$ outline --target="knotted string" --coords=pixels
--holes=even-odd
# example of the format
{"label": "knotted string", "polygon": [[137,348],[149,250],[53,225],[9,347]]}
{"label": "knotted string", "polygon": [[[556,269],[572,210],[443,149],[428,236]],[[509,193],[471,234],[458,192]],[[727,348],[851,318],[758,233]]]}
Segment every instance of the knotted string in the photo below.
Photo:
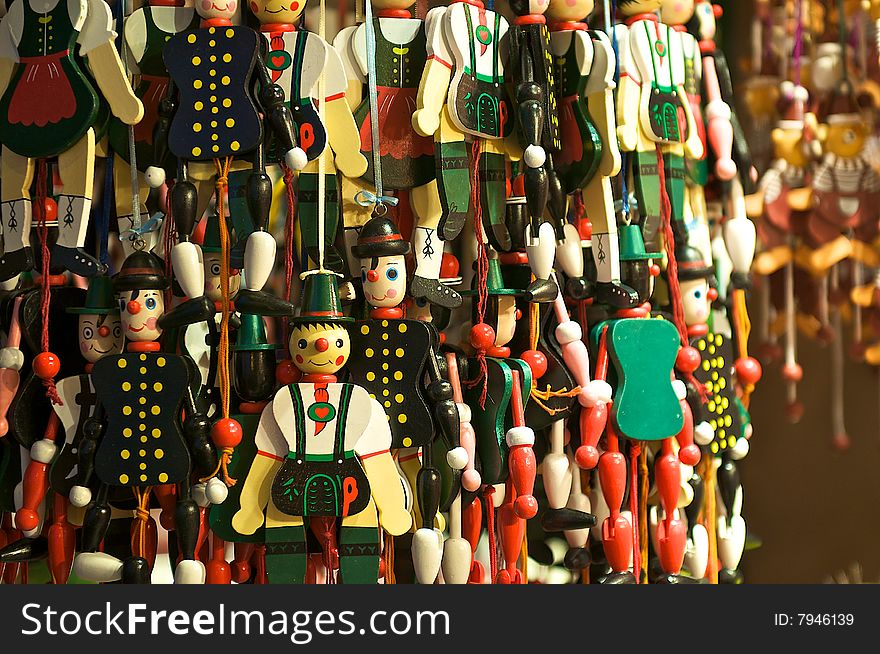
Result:
{"label": "knotted string", "polygon": [[152,486],[148,486],[143,488],[135,487],[133,490],[137,501],[137,505],[135,509],[135,527],[131,543],[131,549],[134,554],[146,558],[146,540],[147,528],[150,518],[149,503]]}
{"label": "knotted string", "polygon": [[[537,378],[533,376],[530,394],[532,401],[551,416],[570,410],[568,406],[557,408],[549,407],[544,403],[553,398],[564,397],[570,398],[575,397],[580,393],[581,389],[579,385],[571,389],[564,388],[554,391],[548,383],[544,391],[539,390]],[[529,309],[530,349],[534,351],[538,350],[540,314],[540,306],[536,303],[531,303]]]}
{"label": "knotted string", "polygon": [[[483,239],[482,216],[479,187],[479,161],[481,146],[481,140],[475,137],[472,147],[471,198],[474,211],[474,231],[478,249],[476,279],[478,298],[478,324],[483,323],[485,315],[488,297],[487,281],[488,273],[488,257],[485,243]],[[485,403],[487,395],[487,367],[485,350],[477,350],[477,357],[479,368],[479,374],[475,379],[464,382],[466,388],[471,388],[482,382],[482,387],[479,400],[481,408],[485,408]]]}
{"label": "knotted string", "polygon": [[[39,159],[38,170],[34,205],[37,216],[38,231],[41,250],[41,300],[40,304],[41,322],[41,352],[49,352],[49,319],[51,296],[50,263],[51,256],[48,244],[48,231],[46,211],[46,203],[48,195],[48,167],[45,159]],[[59,395],[53,378],[44,378],[41,382],[45,388],[46,397],[55,405],[64,405]]]}
{"label": "knotted string", "polygon": [[[295,219],[296,199],[293,187],[294,171],[282,163],[283,175],[283,180],[287,202],[285,228],[284,271],[284,299],[290,301],[291,297],[294,273],[293,245],[295,241]],[[284,342],[288,341],[290,329],[288,321],[284,321]]]}

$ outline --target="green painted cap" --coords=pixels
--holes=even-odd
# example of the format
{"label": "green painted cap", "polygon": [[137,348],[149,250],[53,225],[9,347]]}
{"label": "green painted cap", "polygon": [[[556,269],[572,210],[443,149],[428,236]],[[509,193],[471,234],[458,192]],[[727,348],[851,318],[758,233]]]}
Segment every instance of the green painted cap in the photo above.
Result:
{"label": "green painted cap", "polygon": [[104,315],[119,312],[119,306],[114,296],[112,280],[106,276],[99,276],[91,278],[83,307],[70,307],[66,309],[66,313],[75,314]]}
{"label": "green painted cap", "polygon": [[337,275],[330,271],[310,271],[305,273],[301,301],[301,311],[300,315],[291,319],[290,324],[328,322],[354,322],[353,318],[344,315],[339,295]]}

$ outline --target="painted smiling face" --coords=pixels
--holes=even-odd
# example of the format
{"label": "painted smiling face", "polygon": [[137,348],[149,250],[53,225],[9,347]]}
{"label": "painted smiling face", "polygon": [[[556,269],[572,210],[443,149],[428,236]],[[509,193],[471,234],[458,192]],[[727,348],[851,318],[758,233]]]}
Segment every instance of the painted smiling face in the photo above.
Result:
{"label": "painted smiling face", "polygon": [[695,0],[662,0],[660,15],[662,22],[668,25],[684,25],[691,19],[694,13]]}
{"label": "painted smiling face", "polygon": [[[205,294],[212,302],[221,302],[222,296],[221,257],[219,253],[204,253],[204,260],[205,282]],[[239,271],[230,268],[229,287],[230,297],[235,295],[239,291],[241,280]]]}
{"label": "painted smiling face", "polygon": [[315,324],[299,324],[292,327],[289,343],[290,354],[297,368],[307,374],[335,374],[344,366],[350,355],[350,336],[344,327],[330,323],[317,323]]}
{"label": "painted smiling face", "polygon": [[216,19],[232,20],[235,16],[238,5],[238,0],[196,0],[194,6],[199,16],[205,20]]}
{"label": "painted smiling face", "polygon": [[163,332],[158,325],[158,319],[164,314],[164,300],[162,291],[156,290],[135,290],[123,292],[118,295],[123,336],[129,341],[145,342],[157,340]]}
{"label": "painted smiling face", "polygon": [[80,349],[84,358],[90,363],[94,363],[104,356],[110,354],[121,353],[123,341],[120,317],[117,313],[100,315],[92,314],[80,314],[78,322]]}
{"label": "painted smiling face", "polygon": [[550,0],[546,13],[548,20],[555,22],[579,22],[583,20],[592,13],[594,6],[594,0]]}
{"label": "painted smiling face", "polygon": [[361,259],[361,275],[365,299],[372,307],[397,307],[405,298],[406,284],[405,264],[403,255],[384,256],[367,259]]}
{"label": "painted smiling face", "polygon": [[251,12],[257,17],[261,24],[275,23],[284,24],[292,24],[296,22],[302,14],[305,8],[305,0],[250,0],[249,5]]}
{"label": "painted smiling face", "polygon": [[688,280],[680,282],[680,290],[685,322],[688,325],[695,325],[707,323],[711,309],[711,300],[709,294],[710,287],[708,281],[704,279]]}

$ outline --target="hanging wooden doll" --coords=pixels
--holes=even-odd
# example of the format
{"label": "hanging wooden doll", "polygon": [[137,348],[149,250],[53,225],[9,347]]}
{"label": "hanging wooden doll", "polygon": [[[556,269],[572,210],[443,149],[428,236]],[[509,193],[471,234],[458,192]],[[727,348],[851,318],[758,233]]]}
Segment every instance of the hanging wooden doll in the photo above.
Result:
{"label": "hanging wooden doll", "polygon": [[352,382],[361,385],[381,404],[388,415],[392,436],[392,449],[397,450],[399,461],[410,460],[418,464],[418,453],[421,448],[421,465],[413,465],[407,476],[409,484],[415,489],[421,520],[413,539],[412,552],[416,575],[420,583],[433,583],[440,569],[443,542],[433,530],[434,519],[440,507],[441,483],[439,471],[432,462],[432,444],[437,434],[443,440],[447,464],[457,472],[467,464],[467,454],[459,444],[459,420],[449,383],[440,376],[439,333],[431,323],[420,320],[405,319],[401,304],[405,298],[406,282],[404,257],[410,250],[410,244],[403,239],[395,225],[388,218],[374,217],[362,229],[353,252],[360,260],[364,298],[371,308],[370,319],[357,322],[352,331],[352,348],[363,355],[352,359],[347,367]]}
{"label": "hanging wooden doll", "polygon": [[[366,83],[373,76],[376,86],[376,105],[374,113],[369,92],[364,94],[354,113],[360,135],[360,151],[368,158],[368,169],[358,182],[371,192],[376,192],[376,184],[381,180],[383,191],[408,191],[416,222],[413,230],[415,271],[411,286],[412,296],[449,308],[460,305],[461,299],[455,290],[440,282],[443,242],[458,237],[468,215],[468,198],[461,204],[453,203],[445,207],[441,203],[435,166],[435,145],[431,135],[420,135],[413,127],[413,115],[416,110],[419,85],[427,60],[426,23],[411,16],[411,0],[378,0],[371,5],[377,11],[370,31],[365,23],[339,35],[336,45],[344,57],[347,52],[355,86]],[[354,210],[346,213],[346,230],[356,230],[370,217],[373,207],[369,202],[362,206],[354,202]],[[377,178],[374,139],[379,145],[378,159],[381,169]],[[373,48],[374,72],[369,67],[368,48]],[[372,134],[375,124],[379,134]]]}
{"label": "hanging wooden doll", "polygon": [[[194,558],[200,511],[191,495],[190,474],[209,475],[217,468],[217,456],[208,439],[211,424],[196,408],[189,390],[195,370],[192,362],[183,356],[162,352],[158,340],[162,331],[158,323],[164,311],[163,291],[169,286],[161,259],[150,253],[138,251],[128,257],[113,283],[118,296],[123,330],[127,342],[126,353],[102,357],[93,367],[91,380],[96,392],[96,409],[84,425],[79,452],[78,483],[71,489],[70,502],[84,507],[94,498],[85,515],[81,550],[73,566],[78,577],[103,582],[121,579],[130,583],[149,583],[150,569],[143,552],[145,523],[142,527],[140,545],[124,562],[98,550],[111,518],[108,497],[111,487],[129,488],[135,493],[140,509],[147,510],[153,487],[176,483],[179,487],[174,523],[183,559],[176,565],[175,582],[204,584],[205,565]],[[180,409],[186,403],[186,419]]]}
{"label": "hanging wooden doll", "polygon": [[[30,239],[32,216],[30,192],[35,160],[58,157],[58,170],[64,181],[64,193],[58,197],[59,236],[52,250],[52,266],[90,277],[104,272],[104,266],[83,250],[92,200],[95,152],[95,133],[93,129],[101,99],[107,100],[112,111],[124,124],[136,125],[143,116],[143,106],[131,89],[114,44],[115,37],[109,6],[100,0],[18,0],[12,3],[0,26],[0,140],[2,147],[0,207],[4,253],[0,258],[0,279],[6,280],[35,266]],[[90,77],[75,57],[77,53],[87,61]],[[97,82],[101,97],[92,84],[91,77]]]}
{"label": "hanging wooden doll", "polygon": [[[324,221],[324,265],[340,273],[344,268],[344,256],[334,248],[341,207],[336,169],[347,177],[356,178],[364,174],[368,164],[363,154],[351,146],[358,140],[357,129],[346,96],[348,82],[339,53],[319,35],[295,26],[307,6],[305,1],[278,5],[271,0],[256,0],[249,3],[250,10],[260,22],[260,31],[265,39],[263,56],[271,81],[283,91],[292,116],[297,138],[310,163],[298,174],[297,219],[303,252],[301,266],[304,271],[318,264],[318,220]],[[269,138],[266,162],[277,164],[283,162],[283,152],[275,139]],[[319,175],[324,175],[324,216],[318,216]],[[323,119],[316,108],[319,102],[322,106]],[[323,169],[319,169],[318,159],[324,157]]]}
{"label": "hanging wooden doll", "polygon": [[[556,173],[566,196],[581,189],[587,218],[591,224],[590,249],[596,270],[595,297],[598,303],[618,308],[633,306],[637,299],[636,293],[621,283],[617,227],[610,179],[619,173],[621,163],[617,140],[613,98],[616,58],[610,39],[602,32],[589,29],[586,22],[580,22],[594,10],[594,2],[590,0],[571,2],[552,0],[547,9],[557,97],[560,104],[559,119],[561,150],[552,156]],[[586,294],[577,290],[585,282],[572,275],[564,251],[568,242],[578,242],[580,238],[574,225],[565,225],[565,241],[557,246],[557,263],[568,277],[566,293],[577,300]]]}
{"label": "hanging wooden doll", "polygon": [[[204,273],[200,249],[191,239],[197,220],[198,194],[196,186],[188,178],[188,162],[214,162],[220,187],[217,206],[223,208],[230,167],[234,159],[244,157],[250,160],[253,168],[246,185],[247,203],[254,230],[247,238],[244,254],[244,285],[234,298],[239,311],[268,315],[290,315],[291,308],[288,302],[262,291],[275,263],[276,242],[266,230],[271,202],[271,180],[265,171],[264,130],[267,126],[278,140],[281,154],[289,168],[299,171],[306,163],[305,153],[297,144],[290,109],[286,106],[283,90],[273,82],[265,63],[260,56],[260,36],[251,29],[231,24],[235,4],[220,9],[211,4],[197,3],[196,10],[203,20],[199,28],[176,34],[166,44],[162,55],[172,81],[157,124],[158,160],[164,160],[165,146],[178,160],[178,175],[171,193],[171,204],[179,241],[170,252],[176,277],[189,300],[167,315],[163,326],[168,328],[205,321],[214,314],[214,305],[204,294]],[[259,108],[253,103],[252,86],[258,83]]]}
{"label": "hanging wooden doll", "polygon": [[[352,351],[348,327],[352,321],[341,313],[335,273],[314,271],[305,275],[301,315],[292,321],[289,348],[294,365],[304,374],[300,382],[283,386],[263,410],[256,437],[257,454],[243,482],[239,509],[231,523],[236,532],[249,536],[265,524],[266,564],[269,583],[305,583],[308,553],[306,527],[323,532],[327,574],[333,576],[336,556],[342,583],[376,583],[379,576],[380,528],[392,535],[402,535],[412,526],[412,517],[406,509],[397,470],[390,453],[391,437],[389,418],[381,404],[356,384],[336,382],[336,374],[346,365]],[[333,519],[339,519],[338,534]]]}
{"label": "hanging wooden doll", "polygon": [[646,245],[653,250],[660,246],[661,207],[660,166],[665,180],[665,190],[671,206],[670,218],[677,245],[687,242],[684,227],[684,155],[699,160],[704,153],[684,86],[685,60],[679,33],[659,21],[654,12],[660,8],[661,0],[623,0],[618,3],[619,12],[626,17],[626,24],[615,27],[619,55],[620,79],[617,97],[617,130],[621,151],[632,153],[632,172],[640,219]]}

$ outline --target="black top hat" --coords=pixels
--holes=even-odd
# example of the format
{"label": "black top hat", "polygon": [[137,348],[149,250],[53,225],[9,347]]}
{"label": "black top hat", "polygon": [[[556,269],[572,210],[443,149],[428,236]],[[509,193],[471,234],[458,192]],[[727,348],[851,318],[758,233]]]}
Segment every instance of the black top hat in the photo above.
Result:
{"label": "black top hat", "polygon": [[114,291],[119,292],[137,290],[166,290],[169,286],[169,281],[165,274],[163,261],[153,253],[144,251],[135,251],[125,259],[121,269],[114,279]]}
{"label": "black top hat", "polygon": [[370,219],[361,230],[356,245],[351,248],[355,257],[362,259],[376,257],[399,255],[404,255],[410,253],[410,245],[408,241],[404,240],[398,228],[389,218],[376,216]]}
{"label": "black top hat", "polygon": [[679,281],[692,281],[698,279],[704,279],[709,280],[715,274],[712,266],[707,265],[701,252],[695,248],[689,245],[684,245],[677,248],[675,253],[678,270],[678,277]]}

